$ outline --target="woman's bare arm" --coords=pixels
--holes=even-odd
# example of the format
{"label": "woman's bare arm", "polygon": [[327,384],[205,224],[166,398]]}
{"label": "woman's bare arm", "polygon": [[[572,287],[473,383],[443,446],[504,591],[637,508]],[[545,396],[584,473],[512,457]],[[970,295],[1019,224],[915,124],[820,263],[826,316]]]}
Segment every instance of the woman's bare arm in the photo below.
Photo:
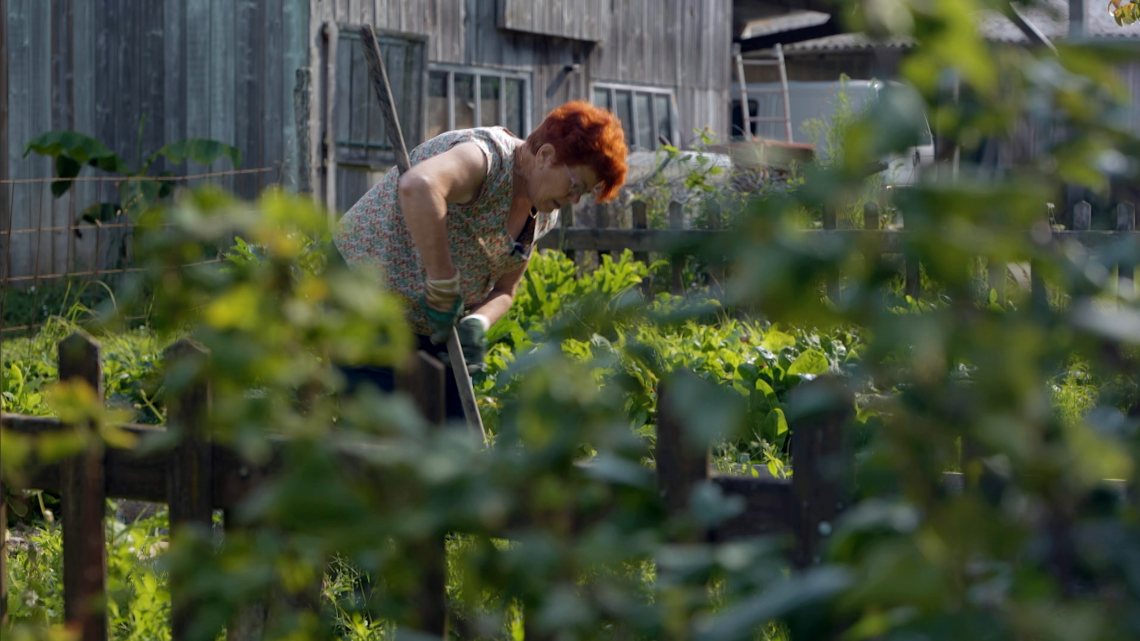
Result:
{"label": "woman's bare arm", "polygon": [[398,185],[398,200],[410,233],[423,262],[429,279],[448,279],[454,276],[456,271],[449,252],[446,224],[447,206],[453,203],[458,204],[469,203],[479,195],[488,170],[486,158],[478,146],[472,143],[461,143],[445,152],[416,164],[400,177]]}
{"label": "woman's bare arm", "polygon": [[488,320],[488,326],[492,325],[504,316],[512,305],[518,287],[529,264],[529,259],[527,264],[514,271],[503,276],[497,281],[488,297],[470,312],[482,316]]}

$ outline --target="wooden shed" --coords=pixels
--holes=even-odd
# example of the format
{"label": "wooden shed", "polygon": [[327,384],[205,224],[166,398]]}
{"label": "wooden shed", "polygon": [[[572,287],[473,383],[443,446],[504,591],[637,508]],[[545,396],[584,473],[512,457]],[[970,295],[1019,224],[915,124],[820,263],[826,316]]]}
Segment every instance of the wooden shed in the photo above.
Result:
{"label": "wooden shed", "polygon": [[[0,181],[0,268],[0,282],[103,269],[113,257],[101,256],[89,234],[76,234],[76,212],[99,198],[103,183],[79,183],[70,195],[54,200],[44,184],[11,181],[51,177],[50,160],[22,153],[28,140],[48,130],[73,129],[98,139],[131,163],[169,142],[188,137],[209,137],[234,145],[243,152],[243,169],[264,171],[210,178],[249,197],[271,182],[310,192],[337,212],[349,207],[392,162],[355,28],[368,23],[377,28],[409,146],[445,129],[503,124],[522,137],[552,108],[570,99],[586,99],[613,109],[625,121],[631,146],[650,150],[665,142],[685,146],[698,128],[727,131],[733,0],[0,0]],[[159,167],[181,175],[205,172],[206,167]],[[222,160],[211,171],[232,169]]]}

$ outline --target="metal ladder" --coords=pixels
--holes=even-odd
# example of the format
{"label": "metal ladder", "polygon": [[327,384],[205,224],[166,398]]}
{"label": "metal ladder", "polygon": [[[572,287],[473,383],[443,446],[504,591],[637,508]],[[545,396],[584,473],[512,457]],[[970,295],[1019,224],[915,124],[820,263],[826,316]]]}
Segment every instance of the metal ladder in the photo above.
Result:
{"label": "metal ladder", "polygon": [[[744,131],[742,133],[745,139],[753,139],[751,123],[772,122],[783,122],[785,132],[785,142],[791,143],[793,137],[790,116],[787,75],[784,55],[781,44],[777,43],[774,48],[775,54],[775,59],[743,59],[739,44],[734,45],[733,51],[736,68],[736,74],[740,92],[741,112]],[[778,66],[780,81],[780,89],[760,89],[753,93],[776,93],[782,95],[783,105],[783,117],[767,117],[751,115],[748,101],[744,69],[745,65],[758,66]]]}

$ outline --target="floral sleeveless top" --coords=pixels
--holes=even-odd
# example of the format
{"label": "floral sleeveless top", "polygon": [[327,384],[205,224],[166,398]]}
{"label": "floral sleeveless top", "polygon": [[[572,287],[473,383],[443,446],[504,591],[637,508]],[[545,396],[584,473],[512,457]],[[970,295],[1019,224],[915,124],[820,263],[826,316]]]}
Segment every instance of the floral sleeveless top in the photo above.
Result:
{"label": "floral sleeveless top", "polygon": [[[460,143],[472,142],[486,155],[488,171],[481,191],[474,201],[466,205],[449,204],[445,218],[452,260],[460,275],[463,300],[468,309],[484,301],[499,278],[528,264],[529,253],[514,252],[515,240],[507,233],[507,220],[512,199],[514,152],[521,141],[503,127],[452,130],[425,142],[410,152],[411,165],[444,152]],[[428,322],[420,303],[426,275],[420,256],[405,223],[398,201],[398,170],[394,167],[344,215],[334,235],[334,244],[349,265],[370,265],[381,269],[389,290],[403,299],[409,323],[418,334],[429,334]],[[534,242],[556,226],[558,219],[556,211],[549,214],[539,213],[535,221]]]}

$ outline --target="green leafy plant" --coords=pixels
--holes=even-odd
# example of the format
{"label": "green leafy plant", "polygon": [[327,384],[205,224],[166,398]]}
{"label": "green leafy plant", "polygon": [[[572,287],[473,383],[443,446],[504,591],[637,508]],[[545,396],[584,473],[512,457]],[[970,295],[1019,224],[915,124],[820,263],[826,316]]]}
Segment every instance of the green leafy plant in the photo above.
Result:
{"label": "green leafy plant", "polygon": [[[175,165],[188,161],[208,166],[218,160],[227,158],[235,170],[241,166],[241,151],[232,146],[215,140],[200,138],[190,138],[169,143],[142,159],[142,137],[146,115],[140,121],[138,136],[138,158],[134,167],[101,142],[84,134],[68,130],[52,131],[41,134],[27,143],[23,156],[33,153],[54,158],[57,180],[52,183],[51,189],[54,196],[59,197],[68,192],[85,165],[124,177],[118,184],[119,201],[93,204],[84,209],[81,215],[83,220],[93,223],[105,222],[123,214],[136,218],[161,198],[169,196],[173,190],[173,182],[150,178],[150,169],[161,157]],[[172,176],[170,171],[162,173],[158,178]]]}

